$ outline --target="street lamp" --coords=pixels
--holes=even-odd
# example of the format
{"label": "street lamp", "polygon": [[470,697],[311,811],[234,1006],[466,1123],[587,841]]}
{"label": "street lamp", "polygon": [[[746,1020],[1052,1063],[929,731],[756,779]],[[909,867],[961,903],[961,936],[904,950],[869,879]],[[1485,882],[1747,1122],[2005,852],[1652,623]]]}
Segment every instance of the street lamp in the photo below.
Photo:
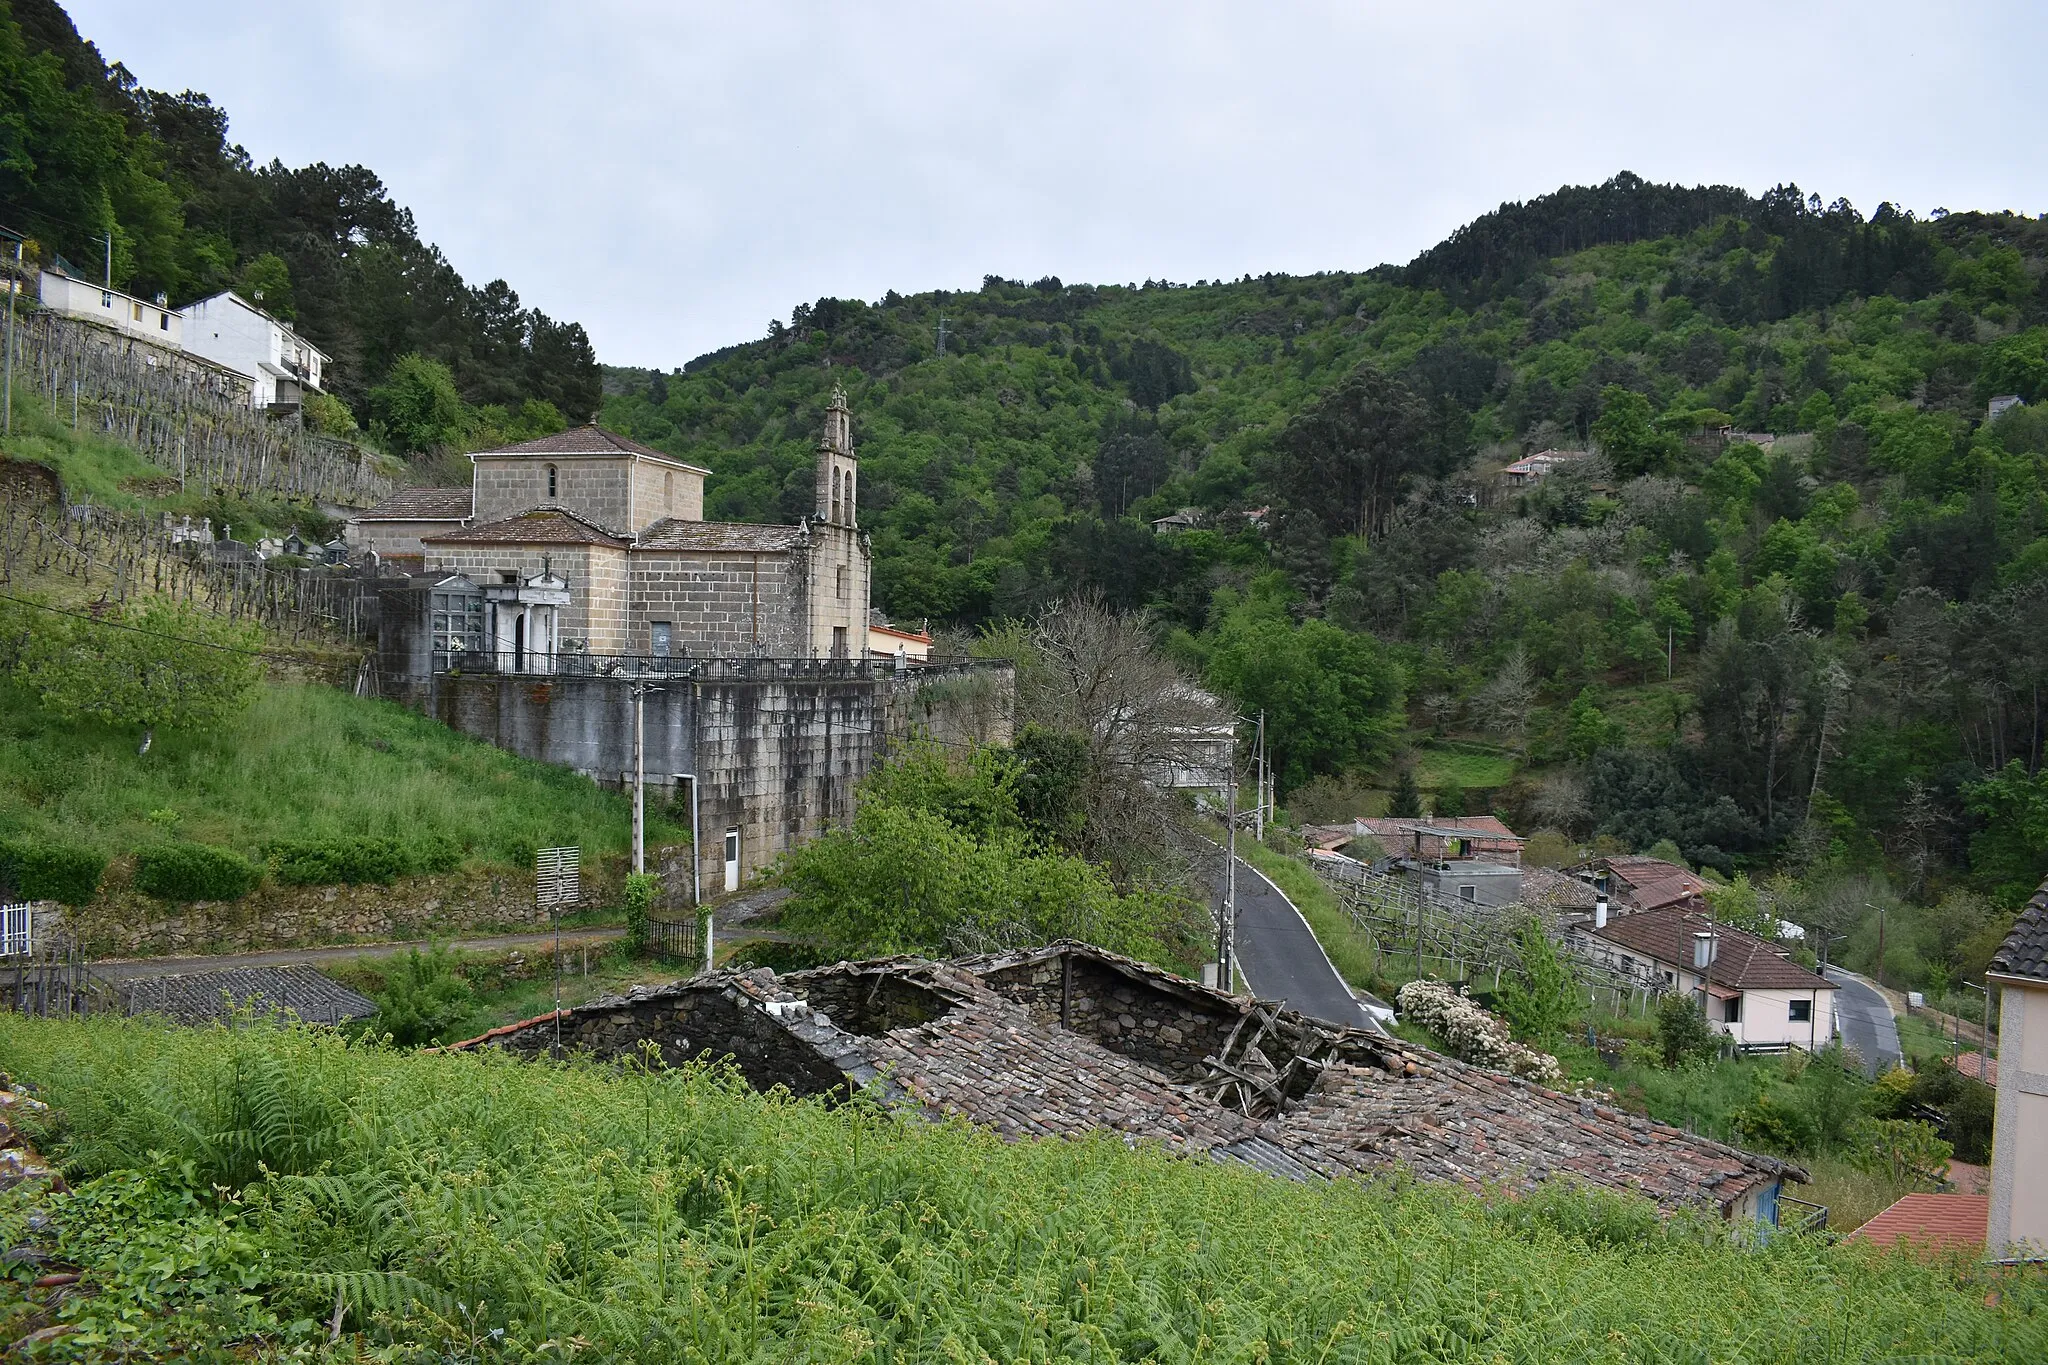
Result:
{"label": "street lamp", "polygon": [[1884,985],[1885,945],[1886,922],[1888,909],[1866,901],[1866,907],[1877,912],[1880,920],[1877,947],[1877,958],[1875,970],[1876,982],[1881,989]]}
{"label": "street lamp", "polygon": [[1820,974],[1825,977],[1829,963],[1829,953],[1832,942],[1845,940],[1849,935],[1845,933],[1839,934],[1831,934],[1822,929],[1815,928],[1815,932],[1821,941],[1820,958]]}

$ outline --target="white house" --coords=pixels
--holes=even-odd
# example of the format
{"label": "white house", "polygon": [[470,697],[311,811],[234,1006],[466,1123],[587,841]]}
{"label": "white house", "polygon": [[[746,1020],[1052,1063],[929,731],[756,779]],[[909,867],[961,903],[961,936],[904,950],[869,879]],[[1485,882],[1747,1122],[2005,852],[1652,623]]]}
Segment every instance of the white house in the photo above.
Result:
{"label": "white house", "polygon": [[2048,1247],[2048,883],[2034,894],[1990,963],[1987,979],[2000,993],[1999,1051],[1987,1241],[1993,1256],[2041,1255]]}
{"label": "white house", "polygon": [[44,269],[39,277],[39,299],[43,307],[62,315],[102,324],[132,338],[170,349],[180,349],[183,337],[183,319],[177,311],[170,309],[162,296],[147,301],[53,269]]}
{"label": "white house", "polygon": [[1633,977],[1654,988],[1685,993],[1703,1001],[1710,1025],[1741,1047],[1774,1048],[1794,1046],[1811,1051],[1828,1046],[1835,1034],[1835,988],[1828,980],[1796,964],[1783,947],[1679,906],[1606,917],[1604,902],[1596,905],[1594,920],[1567,929],[1566,946],[1570,951]]}
{"label": "white house", "polygon": [[250,378],[252,387],[252,407],[265,408],[298,408],[307,389],[321,390],[323,368],[329,357],[298,335],[291,327],[230,290],[193,303],[184,310],[184,349]]}

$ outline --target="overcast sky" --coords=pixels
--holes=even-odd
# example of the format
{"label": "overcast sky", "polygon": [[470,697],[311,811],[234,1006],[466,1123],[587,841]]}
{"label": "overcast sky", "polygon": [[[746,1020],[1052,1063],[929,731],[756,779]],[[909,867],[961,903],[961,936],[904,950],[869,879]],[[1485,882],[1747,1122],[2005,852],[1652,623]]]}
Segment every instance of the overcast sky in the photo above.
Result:
{"label": "overcast sky", "polygon": [[204,90],[231,113],[233,135],[256,159],[369,165],[473,285],[503,276],[528,304],[587,326],[603,361],[668,367],[763,331],[800,300],[978,286],[983,274],[1098,282],[1350,269],[1406,259],[1497,204],[1630,170],[1651,179],[1765,188],[1784,179],[1869,210],[1886,198],[1910,208],[2048,210],[2047,5],[1717,0],[1714,4],[1197,3],[841,4],[347,0],[333,6],[228,4],[222,0],[71,0],[80,31],[152,88]]}

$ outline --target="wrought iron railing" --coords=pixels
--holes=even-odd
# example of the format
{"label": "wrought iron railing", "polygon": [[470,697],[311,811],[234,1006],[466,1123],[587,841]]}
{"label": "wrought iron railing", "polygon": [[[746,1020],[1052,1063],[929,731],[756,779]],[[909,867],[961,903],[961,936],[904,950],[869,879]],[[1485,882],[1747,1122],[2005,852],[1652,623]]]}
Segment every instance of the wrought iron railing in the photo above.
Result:
{"label": "wrought iron railing", "polygon": [[[1827,1206],[1802,1200],[1781,1193],[1776,1197],[1779,1206],[1778,1227],[1783,1230],[1799,1232],[1814,1232],[1827,1230],[1829,1214]],[[1791,1206],[1796,1216],[1787,1218],[1786,1206]]]}

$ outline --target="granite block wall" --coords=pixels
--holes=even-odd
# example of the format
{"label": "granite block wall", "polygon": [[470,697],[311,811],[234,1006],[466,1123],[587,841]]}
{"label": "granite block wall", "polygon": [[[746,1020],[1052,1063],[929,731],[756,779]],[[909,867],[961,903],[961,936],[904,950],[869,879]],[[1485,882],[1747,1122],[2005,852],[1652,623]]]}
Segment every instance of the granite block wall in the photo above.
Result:
{"label": "granite block wall", "polygon": [[806,652],[800,625],[801,595],[791,555],[775,553],[658,553],[645,551],[634,554],[629,653],[651,653],[651,622],[670,622],[674,652],[695,658],[796,657]]}

